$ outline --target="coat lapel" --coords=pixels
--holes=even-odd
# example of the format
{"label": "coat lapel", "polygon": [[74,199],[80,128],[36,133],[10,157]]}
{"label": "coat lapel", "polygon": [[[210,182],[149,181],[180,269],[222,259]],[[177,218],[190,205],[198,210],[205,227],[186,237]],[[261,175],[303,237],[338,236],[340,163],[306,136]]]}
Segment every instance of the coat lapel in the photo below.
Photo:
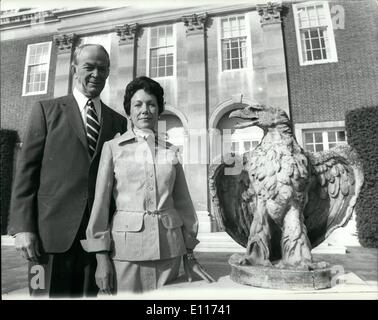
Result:
{"label": "coat lapel", "polygon": [[[88,146],[87,142],[86,133],[80,112],[76,101],[73,95],[69,95],[62,104],[63,106],[63,111],[66,115],[72,128],[79,139],[85,148],[85,150],[88,150]],[[89,157],[89,152],[88,155]]]}

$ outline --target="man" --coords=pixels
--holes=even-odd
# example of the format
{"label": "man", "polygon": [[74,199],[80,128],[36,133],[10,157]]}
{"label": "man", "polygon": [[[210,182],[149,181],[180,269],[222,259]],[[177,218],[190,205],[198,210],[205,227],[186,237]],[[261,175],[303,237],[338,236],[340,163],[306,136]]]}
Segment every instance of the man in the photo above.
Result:
{"label": "man", "polygon": [[48,294],[52,297],[75,297],[96,295],[97,291],[94,275],[96,266],[94,257],[84,251],[80,244],[80,239],[85,239],[85,232],[94,197],[96,178],[102,146],[104,142],[111,139],[118,133],[126,132],[127,120],[101,102],[99,96],[105,85],[110,66],[109,55],[101,45],[81,45],[75,52],[72,65],[74,88],[72,95],[37,103],[33,107],[18,160],[12,195],[9,228],[9,234],[14,235],[16,248],[24,258],[29,259],[29,288],[31,295]]}

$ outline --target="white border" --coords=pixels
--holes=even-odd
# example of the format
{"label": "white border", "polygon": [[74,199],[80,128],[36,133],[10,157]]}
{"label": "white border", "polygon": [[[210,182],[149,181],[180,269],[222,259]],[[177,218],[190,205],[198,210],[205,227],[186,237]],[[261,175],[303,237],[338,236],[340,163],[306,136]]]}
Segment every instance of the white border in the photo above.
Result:
{"label": "white border", "polygon": [[[49,42],[44,42],[38,43],[28,44],[27,49],[25,62],[24,71],[23,85],[22,92],[22,96],[30,96],[37,95],[46,94],[48,90],[48,84],[50,69],[51,53],[52,41],[47,41]],[[41,91],[37,91],[28,93],[26,93],[27,71],[30,57],[30,47],[38,45],[46,44],[48,43],[49,44],[48,51],[48,56],[49,58],[47,64],[47,68],[46,83],[45,90]]]}
{"label": "white border", "polygon": [[[300,66],[313,65],[317,64],[332,63],[338,62],[337,52],[334,33],[332,20],[330,12],[329,3],[326,1],[311,1],[309,2],[305,2],[293,4],[292,7],[295,25],[295,30],[297,43],[297,47]],[[331,56],[329,58],[320,60],[304,61],[302,53],[302,44],[300,34],[298,16],[298,7],[309,6],[313,6],[315,5],[323,5],[326,10],[325,11],[327,22],[327,27],[328,37],[330,52],[326,52]]]}

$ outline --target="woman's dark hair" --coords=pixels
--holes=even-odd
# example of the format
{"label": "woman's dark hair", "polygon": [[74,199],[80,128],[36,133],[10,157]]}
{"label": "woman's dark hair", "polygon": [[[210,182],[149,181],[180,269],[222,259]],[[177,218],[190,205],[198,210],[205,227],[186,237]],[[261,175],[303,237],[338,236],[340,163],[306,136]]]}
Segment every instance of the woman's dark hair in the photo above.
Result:
{"label": "woman's dark hair", "polygon": [[138,90],[142,89],[150,95],[154,95],[157,101],[158,105],[158,114],[160,115],[164,110],[164,91],[160,84],[152,79],[145,76],[140,77],[136,78],[127,85],[125,90],[124,101],[123,106],[124,104],[124,109],[127,115],[130,115],[131,99]]}

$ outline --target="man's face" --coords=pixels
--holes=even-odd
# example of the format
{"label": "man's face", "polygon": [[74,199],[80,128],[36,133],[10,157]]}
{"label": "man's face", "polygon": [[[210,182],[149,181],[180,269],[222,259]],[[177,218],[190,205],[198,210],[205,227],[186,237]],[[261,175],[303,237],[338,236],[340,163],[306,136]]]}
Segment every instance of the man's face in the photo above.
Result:
{"label": "man's face", "polygon": [[109,63],[108,58],[106,54],[102,49],[95,46],[87,46],[89,47],[84,47],[80,54],[77,58],[77,64],[73,66],[73,74],[76,86],[79,91],[83,93],[86,97],[90,98],[94,98],[99,96],[105,85],[107,78],[109,74]]}

